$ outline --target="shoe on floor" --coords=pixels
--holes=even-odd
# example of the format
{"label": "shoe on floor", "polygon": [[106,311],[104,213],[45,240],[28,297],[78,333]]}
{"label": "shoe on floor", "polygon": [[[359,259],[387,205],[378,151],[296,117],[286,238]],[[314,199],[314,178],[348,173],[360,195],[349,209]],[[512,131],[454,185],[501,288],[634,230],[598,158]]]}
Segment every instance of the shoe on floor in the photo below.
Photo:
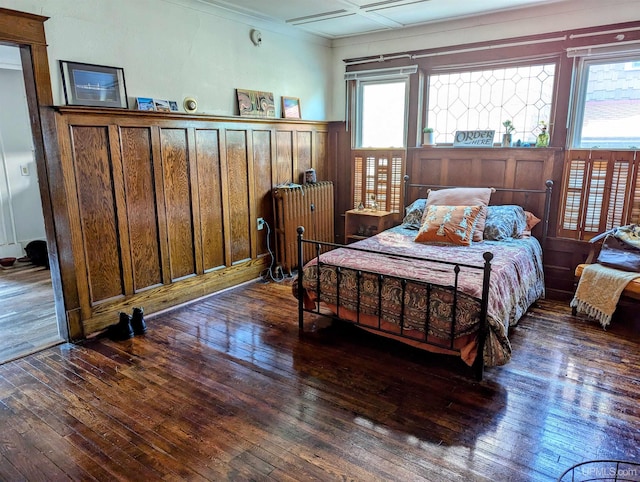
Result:
{"label": "shoe on floor", "polygon": [[132,313],[131,320],[131,324],[133,331],[135,335],[142,335],[146,333],[147,329],[143,314],[143,308],[134,308]]}
{"label": "shoe on floor", "polygon": [[123,341],[128,339],[133,338],[134,334],[131,323],[131,316],[125,313],[120,312],[119,317],[119,322],[116,324],[108,326],[107,333],[109,338],[115,341]]}

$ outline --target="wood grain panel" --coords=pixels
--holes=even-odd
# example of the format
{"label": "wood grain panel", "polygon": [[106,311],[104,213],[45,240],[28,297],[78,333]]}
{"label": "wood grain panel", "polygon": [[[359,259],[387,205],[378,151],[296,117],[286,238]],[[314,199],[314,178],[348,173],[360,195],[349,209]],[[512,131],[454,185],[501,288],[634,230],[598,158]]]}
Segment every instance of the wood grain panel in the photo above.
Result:
{"label": "wood grain panel", "polygon": [[308,131],[297,131],[296,134],[297,162],[298,175],[303,175],[306,170],[313,167],[311,154],[312,150],[312,132]]}
{"label": "wood grain panel", "polygon": [[250,244],[250,222],[248,170],[247,135],[246,131],[226,130],[227,143],[226,147],[229,190],[229,209],[231,225],[231,262],[235,263],[249,259],[251,255]]}
{"label": "wood grain panel", "polygon": [[0,40],[22,44],[30,43],[36,45],[46,45],[44,29],[44,22],[49,18],[43,16],[1,8],[0,9]]}
{"label": "wood grain panel", "polygon": [[[315,137],[315,145],[310,145],[312,152],[313,165],[311,166],[316,169],[317,179],[320,180],[331,180],[331,172],[329,163],[324,161],[327,159],[328,140],[329,138],[327,132],[316,132]],[[313,137],[309,140],[313,143]]]}
{"label": "wood grain panel", "polygon": [[280,184],[288,182],[300,183],[300,179],[297,179],[295,173],[293,171],[293,133],[290,131],[284,131],[280,130],[276,132],[276,156],[274,168],[276,176],[276,184]]}
{"label": "wood grain panel", "polygon": [[130,249],[133,266],[133,276],[134,292],[161,283],[161,273],[159,232],[155,191],[155,182],[153,172],[153,160],[151,150],[151,136],[149,128],[122,127],[120,131],[120,137],[128,224],[130,240]]}
{"label": "wood grain panel", "polygon": [[[275,224],[273,212],[273,203],[271,193],[272,188],[271,153],[271,136],[269,131],[259,131],[253,130],[253,149],[254,185],[254,192],[256,208],[256,216],[264,218],[267,222],[273,231]],[[260,255],[267,253],[267,230],[257,231],[257,254]]]}
{"label": "wood grain panel", "polygon": [[196,139],[196,151],[198,170],[199,200],[201,221],[202,239],[203,263],[205,271],[224,266],[224,247],[223,204],[221,184],[219,137],[219,131],[215,129],[196,129],[195,133]]}
{"label": "wood grain panel", "polygon": [[94,303],[124,294],[123,287],[113,182],[110,158],[108,132],[106,127],[77,127],[72,127],[73,152],[83,246],[86,259],[87,273],[90,301]]}
{"label": "wood grain panel", "polygon": [[161,129],[161,145],[166,213],[167,217],[171,279],[175,280],[195,273],[194,237],[190,182],[190,169],[187,148],[187,133],[185,129],[168,129]]}
{"label": "wood grain panel", "polygon": [[[53,108],[59,128],[62,174],[59,204],[70,213],[70,228],[61,239],[72,247],[60,261],[71,275],[65,279],[73,284],[67,298],[73,302],[73,289],[80,308],[64,305],[68,320],[73,316],[82,333],[74,328],[78,340],[114,323],[113,312],[130,311],[133,306],[144,306],[146,315],[258,277],[267,265],[266,230],[257,232],[255,218],[262,217],[273,227],[273,208],[270,196],[271,188],[276,179],[276,131],[283,131],[279,153],[286,172],[291,173],[300,142],[311,142],[311,146],[301,147],[301,152],[308,151],[315,168],[319,170],[326,160],[326,152],[319,154],[314,151],[316,133],[327,129],[327,123],[293,122],[275,119],[265,120],[234,119],[66,106]],[[85,243],[80,213],[81,190],[88,199],[107,199],[113,212],[112,224],[118,234],[115,238],[101,229],[95,244]],[[105,279],[115,283],[124,296],[113,296],[113,289],[99,297],[111,296],[97,303],[93,302],[86,273],[97,268],[87,266],[97,260],[111,261],[122,271]],[[85,188],[75,171],[74,148],[88,159],[107,159],[107,175],[92,167],[84,168],[84,175],[99,178],[90,186]],[[70,125],[90,130],[101,125],[99,142],[75,142]],[[110,239],[116,256],[100,245]],[[99,274],[111,270],[99,268]]]}

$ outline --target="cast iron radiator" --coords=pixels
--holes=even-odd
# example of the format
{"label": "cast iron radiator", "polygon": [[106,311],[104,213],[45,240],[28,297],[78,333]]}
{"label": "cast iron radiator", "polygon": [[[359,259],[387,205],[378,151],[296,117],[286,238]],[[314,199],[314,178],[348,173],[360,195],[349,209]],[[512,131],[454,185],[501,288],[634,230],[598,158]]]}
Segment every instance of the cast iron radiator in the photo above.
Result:
{"label": "cast iron radiator", "polygon": [[[331,181],[321,181],[311,184],[284,186],[275,187],[273,191],[275,220],[276,245],[277,261],[284,274],[292,275],[292,270],[297,269],[297,228],[302,225],[305,229],[305,237],[318,241],[334,243],[334,198],[333,185]],[[315,253],[312,245],[304,245],[304,262],[314,257]]]}

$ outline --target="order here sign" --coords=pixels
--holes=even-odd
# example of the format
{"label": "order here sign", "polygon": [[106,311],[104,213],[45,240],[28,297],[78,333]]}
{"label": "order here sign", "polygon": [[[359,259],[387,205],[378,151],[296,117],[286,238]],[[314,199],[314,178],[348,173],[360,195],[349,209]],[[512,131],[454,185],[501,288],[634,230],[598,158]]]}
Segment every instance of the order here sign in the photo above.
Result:
{"label": "order here sign", "polygon": [[493,147],[495,132],[495,130],[475,130],[473,131],[456,131],[453,146],[456,147]]}

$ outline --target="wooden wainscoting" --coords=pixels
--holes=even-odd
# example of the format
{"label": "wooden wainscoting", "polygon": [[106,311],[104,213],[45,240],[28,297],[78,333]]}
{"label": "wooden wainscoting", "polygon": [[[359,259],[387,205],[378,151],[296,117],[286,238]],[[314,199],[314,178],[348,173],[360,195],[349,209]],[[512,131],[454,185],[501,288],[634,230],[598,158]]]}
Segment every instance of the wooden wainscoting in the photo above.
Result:
{"label": "wooden wainscoting", "polygon": [[68,313],[79,309],[78,326],[70,326],[72,339],[82,338],[117,321],[117,312],[141,305],[148,312],[154,312],[257,277],[271,261],[267,248],[267,230],[258,231],[256,219],[261,216],[273,227],[274,220],[271,190],[275,185],[285,182],[301,182],[305,169],[314,168],[321,179],[326,175],[327,123],[305,121],[253,120],[81,108],[57,108],[56,113],[66,204],[71,226],[70,232],[72,256],[63,258],[76,283],[78,306],[65,306]]}
{"label": "wooden wainscoting", "polygon": [[[550,234],[555,233],[556,217],[562,173],[563,150],[554,148],[472,148],[435,147],[431,148],[409,148],[406,171],[412,184],[430,184],[454,186],[487,187],[533,190],[545,190],[545,180],[554,180],[551,214],[549,222]],[[544,196],[534,196],[523,193],[502,193],[498,192],[492,195],[492,201],[502,204],[519,204],[540,217],[544,211]],[[426,197],[426,193],[410,192],[410,200],[420,197]]]}

